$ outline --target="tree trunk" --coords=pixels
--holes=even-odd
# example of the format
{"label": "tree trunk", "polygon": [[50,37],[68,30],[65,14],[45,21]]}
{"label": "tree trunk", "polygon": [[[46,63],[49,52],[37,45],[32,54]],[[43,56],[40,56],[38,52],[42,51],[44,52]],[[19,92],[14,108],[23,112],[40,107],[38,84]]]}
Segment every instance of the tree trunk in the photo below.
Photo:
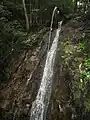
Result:
{"label": "tree trunk", "polygon": [[32,5],[31,0],[30,1],[30,26],[32,26]]}
{"label": "tree trunk", "polygon": [[77,12],[77,4],[78,0],[75,0],[75,4],[74,11]]}
{"label": "tree trunk", "polygon": [[29,21],[26,8],[25,1],[26,0],[22,0],[24,9],[26,21],[26,26],[27,32],[29,29]]}

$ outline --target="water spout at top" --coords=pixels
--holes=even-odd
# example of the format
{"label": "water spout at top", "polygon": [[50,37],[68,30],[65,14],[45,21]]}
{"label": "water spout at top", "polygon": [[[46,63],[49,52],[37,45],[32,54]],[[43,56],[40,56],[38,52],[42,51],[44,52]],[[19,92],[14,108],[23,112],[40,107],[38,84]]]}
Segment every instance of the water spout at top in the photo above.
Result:
{"label": "water spout at top", "polygon": [[52,16],[50,28],[51,32],[52,30],[52,26],[53,24],[55,11],[57,10],[57,7],[55,7],[53,11]]}
{"label": "water spout at top", "polygon": [[56,5],[54,9],[55,10],[53,10],[51,22],[49,35],[49,39],[48,50],[49,52],[50,43],[52,30],[52,26],[54,21],[54,16],[57,9]]}

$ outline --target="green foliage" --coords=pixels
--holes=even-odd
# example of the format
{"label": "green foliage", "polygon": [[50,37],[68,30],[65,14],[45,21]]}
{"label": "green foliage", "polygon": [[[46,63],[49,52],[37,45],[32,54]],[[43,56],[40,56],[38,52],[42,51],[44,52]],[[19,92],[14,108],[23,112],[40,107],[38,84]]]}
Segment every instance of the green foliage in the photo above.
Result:
{"label": "green foliage", "polygon": [[62,41],[65,41],[60,43],[64,46],[64,52],[62,58],[67,66],[68,66],[68,68],[73,79],[72,78],[73,87],[72,85],[73,100],[76,101],[77,99],[78,98],[83,100],[84,101],[80,104],[83,104],[85,107],[85,112],[90,111],[90,98],[89,96],[90,92],[90,88],[89,90],[90,86],[90,59],[89,54],[90,56],[89,52],[90,48],[90,34],[88,30],[86,33],[83,33],[78,36],[80,37],[73,36],[75,37],[74,40],[70,38],[66,38],[66,39]]}
{"label": "green foliage", "polygon": [[80,82],[78,82],[79,86],[79,88],[82,92],[83,94],[84,104],[86,112],[89,111],[90,111],[90,103],[89,90],[88,86],[90,86],[90,60],[88,56],[89,53],[88,46],[89,43],[88,42],[89,40],[87,36],[89,35],[84,35],[86,36],[82,39],[81,37],[81,44],[83,44],[83,48],[82,51],[84,56],[82,64],[81,62],[79,66],[80,78]]}
{"label": "green foliage", "polygon": [[90,98],[86,99],[84,103],[86,107],[85,111],[87,112],[90,111]]}
{"label": "green foliage", "polygon": [[[16,53],[22,49],[23,47],[22,41],[26,39],[26,36],[22,25],[20,21],[20,18],[18,19],[17,20],[15,15],[17,15],[15,14],[20,15],[16,12],[17,10],[17,9],[15,5],[14,6],[14,2],[12,5],[12,2],[7,3],[9,2],[8,1],[4,3],[1,3],[0,8],[0,81],[2,81],[6,80],[9,76],[9,72],[7,68],[9,67],[8,64],[9,66],[9,62],[12,58],[14,54],[15,53]],[[13,13],[13,9],[14,11],[13,6],[16,10],[14,15]],[[12,6],[12,10],[11,8]]]}

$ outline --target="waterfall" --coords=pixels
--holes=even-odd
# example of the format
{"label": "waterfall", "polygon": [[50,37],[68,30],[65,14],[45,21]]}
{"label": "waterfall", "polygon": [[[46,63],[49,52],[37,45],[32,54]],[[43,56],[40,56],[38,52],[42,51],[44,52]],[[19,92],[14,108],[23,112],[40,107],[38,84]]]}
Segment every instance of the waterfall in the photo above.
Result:
{"label": "waterfall", "polygon": [[46,62],[45,65],[42,79],[41,83],[36,99],[33,103],[32,105],[31,112],[30,120],[45,120],[46,116],[46,114],[48,107],[51,94],[52,88],[52,81],[54,64],[56,55],[57,48],[59,37],[59,33],[60,35],[62,21],[58,23],[60,24],[59,25],[57,30],[56,31],[56,35],[54,39],[51,47],[47,54]]}

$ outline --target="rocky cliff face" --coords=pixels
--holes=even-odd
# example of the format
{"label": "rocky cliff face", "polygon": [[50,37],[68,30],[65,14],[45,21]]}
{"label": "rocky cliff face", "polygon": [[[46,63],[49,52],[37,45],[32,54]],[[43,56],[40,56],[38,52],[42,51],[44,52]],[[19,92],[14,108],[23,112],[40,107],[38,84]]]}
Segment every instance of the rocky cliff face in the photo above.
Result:
{"label": "rocky cliff face", "polygon": [[[18,68],[15,71],[11,76],[10,81],[7,85],[0,90],[0,120],[29,120],[30,115],[30,111],[33,100],[34,101],[39,88],[45,63],[46,55],[47,54],[48,38],[49,33],[47,32],[43,37],[43,38],[38,46],[32,50],[30,49],[23,52],[20,57],[22,59],[12,66],[15,67],[15,65],[19,64]],[[80,111],[82,107],[82,105],[80,105],[80,97],[78,97],[74,99],[75,86],[77,79],[79,79],[77,76],[76,70],[78,65],[74,66],[73,64],[75,56],[76,50],[75,46],[77,47],[79,43],[79,41],[78,41],[81,37],[84,30],[83,31],[84,25],[85,24],[76,20],[72,20],[62,27],[62,31],[60,37],[60,41],[58,47],[56,61],[54,71],[54,77],[52,89],[52,94],[49,106],[47,113],[47,119],[50,120],[69,120],[74,119],[78,117],[76,106],[79,111]],[[79,56],[77,61],[75,64],[82,61],[82,57]],[[55,35],[55,31],[53,31],[52,34],[52,39],[53,39]],[[81,113],[84,110],[82,109]],[[75,41],[72,40],[76,39],[75,40]],[[79,96],[79,95],[80,94],[76,95]],[[79,116],[79,117],[83,117],[81,116]]]}

